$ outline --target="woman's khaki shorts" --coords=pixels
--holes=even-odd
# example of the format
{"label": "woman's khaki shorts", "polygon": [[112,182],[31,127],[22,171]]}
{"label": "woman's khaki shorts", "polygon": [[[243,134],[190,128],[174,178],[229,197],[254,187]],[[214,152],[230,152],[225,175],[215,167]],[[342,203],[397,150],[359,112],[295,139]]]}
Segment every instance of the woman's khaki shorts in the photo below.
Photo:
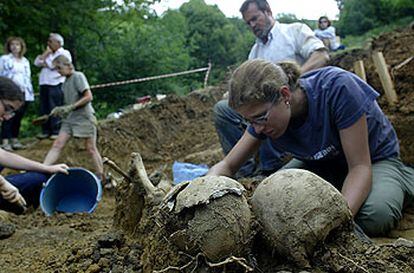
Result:
{"label": "woman's khaki shorts", "polygon": [[97,122],[95,116],[90,117],[92,118],[87,118],[76,121],[67,121],[65,120],[62,122],[60,131],[68,134],[74,137],[83,138],[87,138],[96,137],[97,130],[96,127]]}

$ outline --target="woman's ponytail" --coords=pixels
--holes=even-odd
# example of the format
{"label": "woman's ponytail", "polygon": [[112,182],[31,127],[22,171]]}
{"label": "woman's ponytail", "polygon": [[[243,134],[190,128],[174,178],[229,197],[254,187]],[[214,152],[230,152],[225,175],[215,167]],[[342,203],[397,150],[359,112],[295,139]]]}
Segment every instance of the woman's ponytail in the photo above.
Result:
{"label": "woman's ponytail", "polygon": [[288,83],[291,90],[293,91],[296,89],[298,82],[298,80],[301,74],[299,65],[298,64],[294,62],[284,61],[276,64],[278,65],[282,68],[288,79]]}

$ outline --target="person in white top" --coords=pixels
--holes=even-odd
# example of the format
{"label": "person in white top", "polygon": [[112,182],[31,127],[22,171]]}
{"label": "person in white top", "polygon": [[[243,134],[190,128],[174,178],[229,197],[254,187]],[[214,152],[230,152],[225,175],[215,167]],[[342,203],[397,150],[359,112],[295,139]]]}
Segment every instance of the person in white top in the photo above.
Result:
{"label": "person in white top", "polygon": [[[47,48],[42,54],[37,56],[34,62],[35,65],[42,68],[39,78],[40,92],[40,115],[46,115],[50,114],[51,110],[57,106],[63,105],[63,92],[61,87],[63,82],[65,81],[65,77],[58,73],[53,64],[53,60],[62,54],[70,60],[72,60],[70,52],[63,48],[64,40],[60,34],[54,33],[50,33],[47,43]],[[47,122],[42,125],[42,133],[38,135],[39,139],[50,137],[56,140],[59,130],[60,119],[56,117],[50,117]]]}
{"label": "person in white top", "polygon": [[[311,29],[306,25],[301,23],[283,24],[278,22],[274,19],[269,5],[266,0],[245,0],[240,9],[244,20],[256,37],[256,41],[251,50],[248,59],[264,59],[275,63],[283,61],[293,61],[298,63],[301,67],[301,73],[325,66],[329,60],[329,55],[323,43],[316,37]],[[215,125],[223,151],[226,155],[242,136],[244,131],[247,126],[247,122],[237,113],[229,107],[227,100],[221,100],[214,107],[213,112]],[[259,165],[253,157],[244,164],[240,169],[237,175],[243,177],[255,174],[267,175],[274,172],[283,165],[282,154],[275,150],[269,142],[263,142],[259,150]]]}
{"label": "person in white top", "polygon": [[321,16],[318,21],[318,29],[315,29],[314,32],[317,38],[319,38],[330,51],[335,51],[345,49],[345,46],[338,43],[336,39],[336,34],[335,27],[332,26],[330,20],[325,16]]}
{"label": "person in white top", "polygon": [[23,56],[26,52],[26,45],[23,39],[19,37],[9,37],[4,46],[5,54],[0,57],[0,75],[8,78],[14,81],[19,86],[25,97],[25,103],[15,114],[11,119],[3,121],[1,125],[1,129],[2,145],[3,149],[10,151],[14,149],[21,149],[25,146],[21,144],[18,139],[22,119],[30,102],[34,101],[33,87],[31,81],[31,77],[30,62]]}

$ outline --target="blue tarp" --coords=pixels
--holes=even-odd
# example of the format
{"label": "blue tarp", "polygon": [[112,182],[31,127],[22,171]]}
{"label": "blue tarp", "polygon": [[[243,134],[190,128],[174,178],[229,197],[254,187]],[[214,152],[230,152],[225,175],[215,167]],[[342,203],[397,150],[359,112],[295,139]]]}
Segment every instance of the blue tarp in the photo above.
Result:
{"label": "blue tarp", "polygon": [[192,180],[198,177],[202,176],[206,174],[209,168],[206,164],[202,164],[198,165],[198,164],[187,163],[175,161],[172,168],[173,172],[173,176],[174,184],[177,184],[181,182],[186,181]]}

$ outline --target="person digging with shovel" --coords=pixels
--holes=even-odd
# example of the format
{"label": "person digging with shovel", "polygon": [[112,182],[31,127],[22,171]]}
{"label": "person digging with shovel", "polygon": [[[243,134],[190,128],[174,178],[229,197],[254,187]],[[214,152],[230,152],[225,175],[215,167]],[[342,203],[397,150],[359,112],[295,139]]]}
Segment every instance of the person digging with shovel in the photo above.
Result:
{"label": "person digging with shovel", "polygon": [[76,138],[84,139],[86,151],[90,154],[95,168],[95,173],[100,180],[105,184],[102,159],[96,145],[97,133],[96,120],[91,102],[93,98],[87,79],[83,73],[75,70],[71,60],[62,55],[54,59],[53,63],[57,70],[61,75],[67,77],[62,86],[64,95],[64,105],[56,107],[52,110],[50,115],[62,118],[61,127],[57,138],[54,142],[45,159],[44,164],[49,165],[54,164],[58,159],[62,150],[69,139],[73,136]]}

